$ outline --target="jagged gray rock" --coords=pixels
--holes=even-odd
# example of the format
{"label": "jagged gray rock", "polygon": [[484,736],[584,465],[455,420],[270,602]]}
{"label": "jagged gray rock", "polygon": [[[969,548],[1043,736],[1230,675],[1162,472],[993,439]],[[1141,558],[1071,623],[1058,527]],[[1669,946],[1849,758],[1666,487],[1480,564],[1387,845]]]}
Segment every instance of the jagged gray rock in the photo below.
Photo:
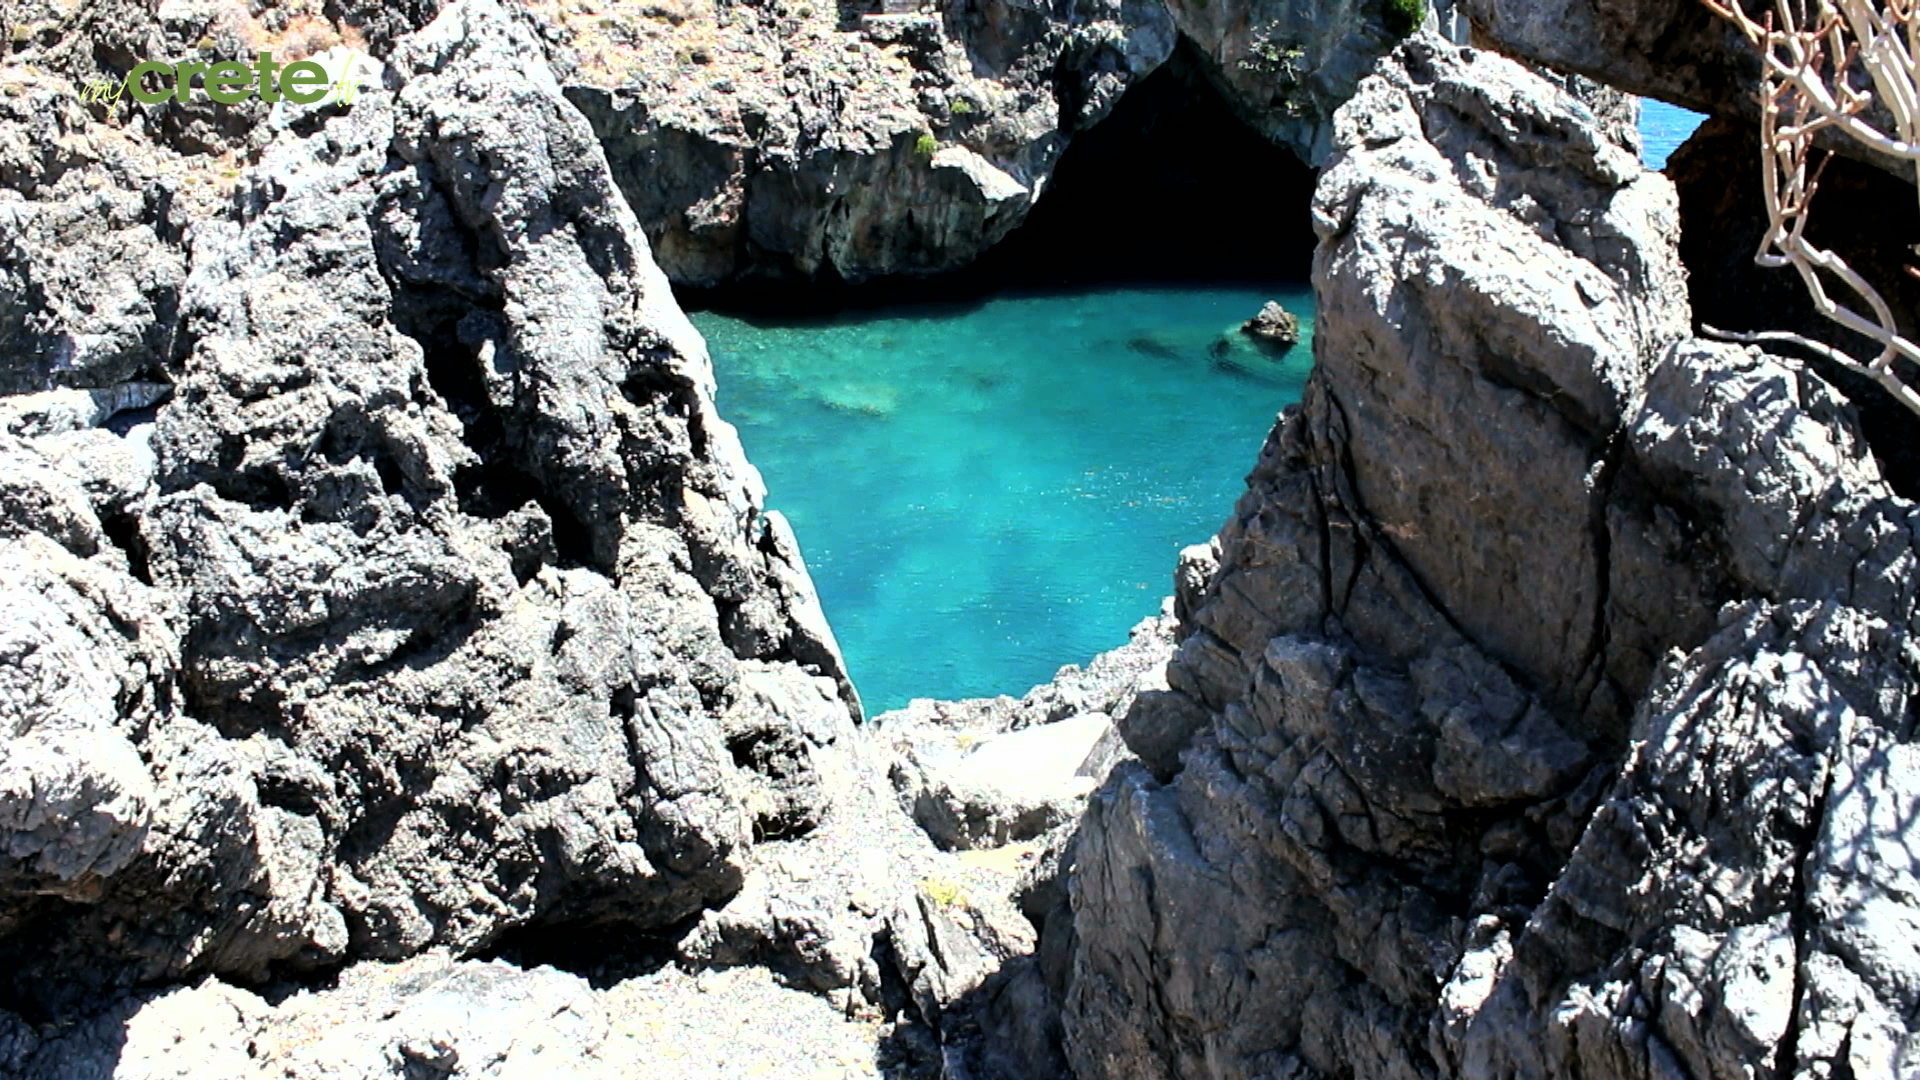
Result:
{"label": "jagged gray rock", "polygon": [[1905,950],[1864,947],[1904,932],[1917,915],[1901,879],[1911,846],[1894,823],[1914,786],[1904,745],[1920,661],[1912,647],[1916,510],[1889,492],[1841,397],[1814,376],[1756,351],[1689,341],[1673,246],[1673,190],[1614,146],[1588,110],[1508,61],[1419,39],[1401,48],[1338,115],[1335,151],[1316,197],[1317,368],[1305,399],[1271,435],[1234,518],[1212,545],[1183,556],[1177,599],[1183,640],[1168,670],[1170,694],[1139,698],[1121,730],[1150,736],[1091,803],[1071,860],[1072,930],[1047,928],[1073,955],[1063,1018],[1067,1055],[1079,1077],[1254,1077],[1902,1075],[1914,1067]]}
{"label": "jagged gray rock", "polygon": [[1759,116],[1754,94],[1760,75],[1759,56],[1736,30],[1701,4],[1615,0],[1603,6],[1548,0],[1459,0],[1459,6],[1473,24],[1476,42],[1564,71],[1573,72],[1621,90],[1666,101],[1710,114]]}
{"label": "jagged gray rock", "polygon": [[434,953],[395,964],[360,964],[334,985],[273,1001],[214,980],[133,996],[78,1025],[10,1045],[6,1016],[0,1013],[0,1070],[21,1080],[151,1080],[196,1077],[242,1080],[399,1080],[456,1076],[504,1080],[553,1075],[587,1078],[641,1076],[696,1080],[717,1076],[787,1075],[848,1080],[886,1076],[874,1051],[874,1024],[847,1021],[826,1000],[775,985],[766,973],[750,969],[689,975],[670,969],[603,988],[550,968],[520,969],[501,962],[460,961]]}
{"label": "jagged gray rock", "polygon": [[264,102],[218,105],[203,99],[144,107],[124,96],[109,105],[84,105],[75,91],[90,80],[120,81],[140,60],[191,57],[204,50],[248,58],[256,47],[271,47],[284,62],[344,41],[341,30],[365,32],[382,52],[398,30],[417,28],[436,5],[430,0],[402,5],[267,3],[249,6],[206,0],[157,6],[132,0],[100,0],[82,5],[21,3],[5,14],[9,37],[0,50],[20,53],[0,70],[0,347],[9,359],[0,369],[0,394],[24,394],[56,387],[106,388],[141,376],[169,378],[185,350],[177,315],[186,269],[186,237],[196,223],[223,212],[243,163],[260,152],[272,135]]}
{"label": "jagged gray rock", "polygon": [[907,707],[875,717],[872,729],[903,807],[942,849],[997,848],[1036,840],[1077,818],[1086,797],[1126,751],[1111,718],[1126,712],[1139,695],[1166,692],[1163,670],[1172,649],[1173,619],[1165,611],[1134,626],[1125,645],[1097,656],[1084,669],[1070,664],[1018,700],[1007,696],[957,701],[913,700]]}
{"label": "jagged gray rock", "polygon": [[[14,449],[7,558],[23,562],[7,617],[20,685],[10,689],[0,933],[10,999],[50,1009],[124,980],[177,980],[210,970],[246,980],[440,945],[469,954],[530,923],[671,924],[736,891],[754,833],[805,831],[826,802],[814,758],[847,734],[856,705],[789,530],[761,510],[759,480],[714,408],[705,348],[674,305],[584,120],[564,98],[523,25],[489,0],[457,4],[390,54],[391,85],[284,127],[240,185],[237,213],[198,225],[179,315],[195,343],[152,430],[151,481],[84,464],[93,492],[61,471],[76,436],[110,454],[121,442],[107,433],[53,432]],[[12,410],[44,428],[51,407]]]}
{"label": "jagged gray rock", "polygon": [[961,738],[944,744],[911,746],[895,771],[895,780],[909,796],[916,821],[944,848],[995,847],[1032,840],[1077,817],[1085,799],[1099,782],[1098,765],[1102,745],[1118,738],[1106,713],[1088,712],[1047,724],[977,739]]}
{"label": "jagged gray rock", "polygon": [[[1171,600],[1160,613],[1134,626],[1125,645],[1094,657],[1085,667],[1069,665],[1022,697],[941,701],[920,699],[875,719],[866,745],[874,787],[868,797],[888,805],[855,815],[871,837],[878,821],[887,823],[881,848],[923,853],[898,865],[911,866],[918,884],[886,917],[886,941],[897,970],[941,1042],[943,1076],[969,1080],[1061,1080],[1068,1075],[1059,1023],[1071,932],[1065,877],[1085,796],[1129,755],[1110,718],[1146,696],[1168,693],[1163,671],[1173,648]],[[1052,935],[1052,948],[1041,952],[1036,932]],[[934,855],[931,842],[952,854]]]}
{"label": "jagged gray rock", "polygon": [[750,275],[857,280],[888,274],[923,274],[965,266],[1021,223],[1072,136],[1103,118],[1123,91],[1165,61],[1175,45],[1174,23],[1159,0],[1074,1],[1059,6],[996,2],[942,12],[858,13],[848,6],[761,2],[711,8],[689,4],[662,25],[650,3],[616,3],[629,20],[617,33],[547,3],[535,7],[548,15],[571,97],[591,119],[664,268],[675,282],[712,286]]}

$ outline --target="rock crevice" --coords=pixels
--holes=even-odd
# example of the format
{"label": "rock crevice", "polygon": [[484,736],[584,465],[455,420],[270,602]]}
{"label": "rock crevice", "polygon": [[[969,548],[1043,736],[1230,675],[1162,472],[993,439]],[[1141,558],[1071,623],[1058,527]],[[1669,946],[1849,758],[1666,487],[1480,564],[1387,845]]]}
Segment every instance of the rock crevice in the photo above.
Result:
{"label": "rock crevice", "polygon": [[[1502,59],[1417,39],[1380,66],[1336,116],[1333,152],[1316,196],[1316,370],[1304,401],[1276,426],[1230,523],[1208,548],[1182,558],[1179,636],[1164,697],[1141,697],[1118,725],[1147,767],[1123,766],[1090,803],[1072,862],[1073,964],[1063,1017],[1068,1057],[1078,1077],[1799,1075],[1809,1068],[1898,1076],[1913,1039],[1880,1026],[1870,1059],[1837,1032],[1851,1023],[1885,1024],[1891,999],[1851,987],[1897,985],[1906,960],[1857,952],[1835,966],[1819,951],[1847,932],[1815,910],[1820,836],[1841,822],[1826,779],[1850,754],[1843,731],[1884,746],[1911,728],[1911,506],[1890,493],[1838,393],[1811,374],[1762,353],[1692,340],[1674,237],[1677,200],[1663,177],[1642,171],[1565,91]],[[1868,784],[1907,784],[1891,755]]]}

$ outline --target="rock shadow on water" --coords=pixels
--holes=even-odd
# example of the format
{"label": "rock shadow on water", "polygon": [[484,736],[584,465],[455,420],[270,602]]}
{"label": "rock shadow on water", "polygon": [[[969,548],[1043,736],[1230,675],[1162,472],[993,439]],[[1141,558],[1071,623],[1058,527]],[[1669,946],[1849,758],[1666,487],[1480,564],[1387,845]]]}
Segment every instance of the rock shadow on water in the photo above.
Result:
{"label": "rock shadow on water", "polygon": [[1212,370],[1245,382],[1274,386],[1293,387],[1303,380],[1310,360],[1295,362],[1297,347],[1280,345],[1249,337],[1235,328],[1225,332],[1208,347],[1207,356]]}
{"label": "rock shadow on water", "polygon": [[1128,338],[1125,344],[1127,349],[1140,354],[1166,360],[1179,360],[1183,358],[1182,352],[1159,336],[1150,334],[1141,334]]}

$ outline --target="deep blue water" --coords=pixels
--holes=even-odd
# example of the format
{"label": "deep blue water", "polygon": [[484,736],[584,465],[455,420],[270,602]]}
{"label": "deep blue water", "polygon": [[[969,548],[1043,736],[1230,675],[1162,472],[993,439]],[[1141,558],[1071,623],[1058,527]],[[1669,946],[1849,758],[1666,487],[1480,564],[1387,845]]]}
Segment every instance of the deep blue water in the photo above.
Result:
{"label": "deep blue water", "polygon": [[748,320],[712,313],[693,315],[714,353],[721,413],[734,423],[769,485],[769,505],[788,515],[869,713],[903,705],[911,697],[949,698],[1023,692],[1061,666],[1115,646],[1169,593],[1177,550],[1211,536],[1228,515],[1278,410],[1298,397],[1310,365],[1310,339],[1277,359],[1230,330],[1270,299],[1279,299],[1310,329],[1311,292],[1298,283],[1277,288],[1112,288],[1051,295],[1008,295],[977,304],[899,308],[801,321]]}
{"label": "deep blue water", "polygon": [[1641,99],[1640,127],[1643,162],[1651,169],[1663,169],[1670,155],[1706,119],[1703,115],[1651,99]]}

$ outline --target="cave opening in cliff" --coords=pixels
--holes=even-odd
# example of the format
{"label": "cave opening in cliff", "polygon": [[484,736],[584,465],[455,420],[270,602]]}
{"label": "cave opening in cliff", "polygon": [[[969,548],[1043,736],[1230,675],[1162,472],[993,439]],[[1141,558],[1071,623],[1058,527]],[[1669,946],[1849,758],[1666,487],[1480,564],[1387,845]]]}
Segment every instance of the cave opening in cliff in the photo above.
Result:
{"label": "cave opening in cliff", "polygon": [[[714,357],[720,406],[768,483],[768,505],[789,517],[854,681],[871,713],[903,706],[916,697],[951,699],[1023,692],[1070,664],[1127,643],[1130,628],[1159,612],[1182,548],[1208,540],[1236,499],[1279,410],[1299,398],[1312,358],[1310,169],[1242,124],[1200,74],[1197,59],[1184,53],[1125,93],[1105,120],[1073,139],[1029,220],[966,272],[935,279],[804,290],[784,283],[693,312]],[[1273,302],[1287,309],[1271,323],[1299,334],[1292,346],[1242,329]]]}
{"label": "cave opening in cliff", "polygon": [[1309,209],[1316,172],[1242,122],[1208,81],[1193,47],[1183,39],[1169,60],[1122,96],[1106,119],[1074,137],[1026,221],[982,259],[977,272],[987,279],[1027,285],[1062,286],[1118,281],[1147,282],[1306,280],[1314,244]]}
{"label": "cave opening in cliff", "polygon": [[[1239,283],[1307,280],[1314,243],[1309,209],[1316,171],[1242,122],[1204,74],[1202,59],[1184,39],[1168,61],[1126,91],[1104,119],[1073,136],[1021,226],[965,268],[930,276],[898,275],[849,283],[828,266],[816,280],[750,277],[712,288],[680,287],[676,291],[685,308],[771,316],[975,299],[1013,289],[1070,289],[1109,284]],[[1063,85],[1059,91],[1071,111],[1079,92]]]}

